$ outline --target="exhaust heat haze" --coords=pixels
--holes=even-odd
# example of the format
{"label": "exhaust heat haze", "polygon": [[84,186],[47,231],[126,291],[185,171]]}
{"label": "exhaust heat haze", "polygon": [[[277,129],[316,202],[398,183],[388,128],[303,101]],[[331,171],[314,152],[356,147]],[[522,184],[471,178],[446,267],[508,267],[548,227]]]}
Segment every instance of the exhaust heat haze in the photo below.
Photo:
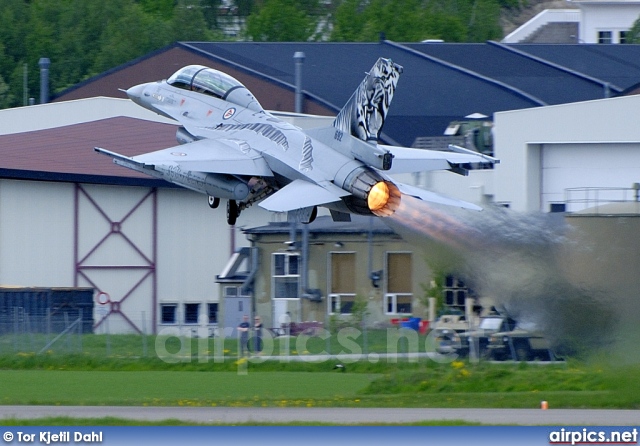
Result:
{"label": "exhaust heat haze", "polygon": [[400,206],[391,218],[384,220],[409,243],[419,248],[434,273],[443,272],[456,275],[469,285],[481,296],[492,298],[496,304],[518,320],[535,326],[543,331],[559,349],[569,352],[583,353],[610,344],[614,336],[613,326],[617,315],[625,311],[614,306],[615,297],[595,287],[573,282],[566,270],[566,263],[590,248],[581,233],[567,224],[562,214],[520,213],[497,207],[489,207],[479,212],[431,204],[403,195]]}

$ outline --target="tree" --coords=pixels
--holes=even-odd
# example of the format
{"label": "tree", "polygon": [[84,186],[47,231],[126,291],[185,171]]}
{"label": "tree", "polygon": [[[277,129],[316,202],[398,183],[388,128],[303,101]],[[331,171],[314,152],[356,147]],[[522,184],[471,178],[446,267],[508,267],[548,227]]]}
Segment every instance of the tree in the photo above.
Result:
{"label": "tree", "polygon": [[468,25],[468,30],[466,40],[473,42],[479,42],[501,38],[503,33],[498,20],[500,13],[500,6],[497,0],[474,0],[471,10],[471,14]]}
{"label": "tree", "polygon": [[5,83],[1,75],[0,77],[0,108],[4,108],[9,107],[13,100],[11,93],[9,90],[9,86]]}
{"label": "tree", "polygon": [[330,40],[337,41],[375,41],[379,39],[380,33],[384,33],[387,39],[403,42],[420,41],[427,39],[440,39],[451,42],[463,42],[467,37],[467,28],[464,17],[470,15],[470,7],[468,1],[452,2],[444,0],[429,1],[423,0],[344,0],[337,6],[333,21],[334,25]]}
{"label": "tree", "polygon": [[370,1],[366,0],[344,0],[336,9],[333,19],[333,30],[331,34],[330,40],[337,41],[362,41],[363,32],[368,20],[367,7]]}
{"label": "tree", "polygon": [[204,9],[202,3],[198,0],[181,0],[176,7],[172,21],[173,35],[173,40],[178,41],[197,41],[210,40],[213,34],[209,31],[209,27],[205,18]]}
{"label": "tree", "polygon": [[317,26],[317,16],[311,17],[308,13],[297,0],[267,0],[257,13],[250,15],[247,21],[247,35],[254,41],[266,42],[269,41],[275,42],[276,41],[284,42],[289,41],[307,41],[312,40]]}
{"label": "tree", "polygon": [[626,39],[626,43],[635,44],[640,44],[640,16],[634,23],[631,29],[627,32]]}
{"label": "tree", "polygon": [[118,15],[113,14],[112,19],[108,21],[107,25],[101,37],[100,48],[93,65],[92,70],[96,72],[101,72],[145,54],[168,44],[173,40],[173,32],[170,22],[164,20],[157,16],[150,16],[144,13],[143,9],[136,3],[131,3],[126,0],[120,0],[119,3],[125,3],[122,14]]}

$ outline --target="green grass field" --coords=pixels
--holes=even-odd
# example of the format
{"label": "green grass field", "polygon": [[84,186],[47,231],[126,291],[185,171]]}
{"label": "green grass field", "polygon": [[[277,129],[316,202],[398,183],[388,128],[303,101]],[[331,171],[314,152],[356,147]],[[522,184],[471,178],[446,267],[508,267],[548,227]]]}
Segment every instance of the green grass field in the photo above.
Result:
{"label": "green grass field", "polygon": [[400,363],[390,366],[382,373],[371,373],[351,363],[347,373],[334,372],[327,364],[259,364],[233,371],[211,371],[150,370],[128,371],[98,370],[53,370],[39,369],[0,370],[0,404],[121,405],[322,407],[342,406],[356,407],[451,407],[538,408],[541,400],[547,400],[552,408],[619,408],[636,409],[640,407],[640,385],[635,378],[640,370],[637,365],[604,370],[596,366],[576,363],[555,365],[497,364],[470,364],[459,361],[451,364],[419,363]]}
{"label": "green grass field", "polygon": [[[440,364],[425,358],[415,362],[362,361],[347,365],[346,374],[333,369],[336,360],[318,363],[275,361],[260,363],[238,361],[234,354],[232,342],[225,343],[225,362],[216,362],[212,357],[200,358],[196,339],[190,341],[191,354],[176,362],[163,361],[148,351],[156,340],[147,338],[146,354],[139,336],[111,336],[109,354],[105,354],[105,337],[89,335],[82,339],[82,353],[50,351],[40,355],[22,351],[0,353],[0,404],[123,405],[228,406],[359,407],[448,407],[538,408],[541,400],[548,400],[551,408],[640,408],[640,365],[616,365],[609,359],[548,364],[472,363],[462,361]],[[170,351],[179,351],[179,344],[166,346]],[[372,344],[381,346],[382,342],[371,335]],[[214,348],[209,339],[205,348]],[[325,346],[310,344],[311,349]],[[5,345],[17,345],[11,339]]]}
{"label": "green grass field", "polygon": [[230,372],[211,372],[147,371],[129,372],[95,371],[2,370],[0,374],[1,389],[0,403],[4,405],[22,404],[59,405],[164,405],[187,406],[236,405],[313,405],[315,401],[338,402],[357,399],[358,392],[364,389],[375,377],[365,374],[352,374],[292,372],[266,372],[241,374]]}

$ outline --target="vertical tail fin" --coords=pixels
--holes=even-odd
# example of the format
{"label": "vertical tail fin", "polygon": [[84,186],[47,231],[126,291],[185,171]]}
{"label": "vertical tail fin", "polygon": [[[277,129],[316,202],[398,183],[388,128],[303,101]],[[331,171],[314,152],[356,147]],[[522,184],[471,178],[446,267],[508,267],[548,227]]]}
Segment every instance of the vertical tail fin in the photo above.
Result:
{"label": "vertical tail fin", "polygon": [[377,141],[390,105],[400,74],[403,70],[402,66],[394,63],[389,59],[379,58],[335,119],[333,126],[342,131],[350,134],[364,141]]}

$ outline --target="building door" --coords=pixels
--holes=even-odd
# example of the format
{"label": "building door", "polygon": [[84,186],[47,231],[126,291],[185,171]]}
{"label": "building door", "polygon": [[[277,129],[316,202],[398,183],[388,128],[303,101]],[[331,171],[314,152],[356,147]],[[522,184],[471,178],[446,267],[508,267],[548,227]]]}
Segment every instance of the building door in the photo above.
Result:
{"label": "building door", "polygon": [[288,306],[288,301],[281,299],[273,299],[273,308],[274,316],[273,321],[274,327],[280,327],[291,322],[290,317],[290,313],[288,316],[289,311]]}
{"label": "building door", "polygon": [[230,335],[234,337],[237,336],[237,327],[242,321],[245,315],[249,317],[251,322],[251,298],[248,296],[237,295],[238,287],[224,287],[224,314],[223,329],[231,328],[234,330]]}

